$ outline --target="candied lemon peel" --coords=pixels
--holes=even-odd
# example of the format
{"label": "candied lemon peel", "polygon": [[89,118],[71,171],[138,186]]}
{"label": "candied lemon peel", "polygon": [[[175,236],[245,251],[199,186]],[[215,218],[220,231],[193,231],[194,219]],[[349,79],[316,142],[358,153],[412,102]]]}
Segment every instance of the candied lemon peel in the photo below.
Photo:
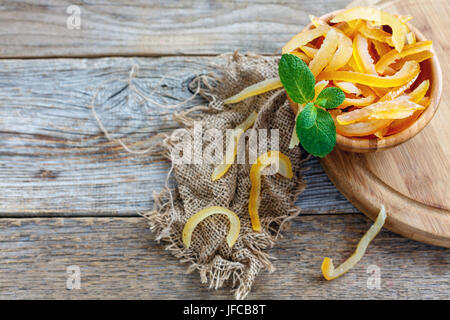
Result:
{"label": "candied lemon peel", "polygon": [[228,234],[226,238],[226,242],[230,248],[234,245],[239,235],[240,229],[240,221],[237,215],[232,211],[226,208],[219,206],[212,206],[201,210],[196,213],[188,219],[184,227],[182,234],[182,241],[186,248],[190,248],[192,234],[197,225],[205,219],[210,216],[214,214],[222,214],[228,217],[230,222],[230,226]]}
{"label": "candied lemon peel", "polygon": [[[406,23],[411,20],[412,16],[390,14],[379,9],[363,7],[356,7],[339,12],[329,23],[315,16],[310,16],[312,27],[295,35],[282,49],[283,54],[289,53],[297,56],[306,63],[318,82],[329,81],[346,93],[344,101],[338,108],[342,110],[328,110],[334,119],[337,133],[349,137],[383,138],[404,129],[415,122],[432,101],[427,94],[431,81],[421,76],[421,63],[433,57],[432,41],[418,41]],[[282,87],[278,77],[249,87],[240,94],[225,101],[239,101],[251,96]],[[372,113],[374,103],[379,107],[381,102],[395,100],[403,95],[410,97],[409,102],[416,104],[405,103],[407,107],[400,110],[398,102],[383,104],[393,108],[390,113],[386,111],[372,116],[361,116]],[[294,129],[289,146],[293,147],[300,143]],[[348,116],[352,120],[356,112],[358,121],[338,122]],[[297,115],[301,112],[304,106],[299,105]],[[356,110],[369,108],[364,111]],[[349,116],[345,114],[354,112]]]}
{"label": "candied lemon peel", "polygon": [[261,232],[261,225],[258,211],[261,199],[261,176],[264,169],[270,166],[275,166],[276,172],[280,174],[284,177],[290,179],[293,177],[292,165],[288,157],[279,151],[271,150],[259,156],[256,161],[252,166],[250,172],[251,187],[248,208],[249,213],[253,230],[257,232]]}
{"label": "candied lemon peel", "polygon": [[239,140],[242,134],[248,129],[253,126],[258,114],[256,111],[253,111],[247,118],[245,121],[240,124],[234,129],[233,133],[230,137],[229,141],[227,141],[227,151],[223,160],[223,162],[214,168],[211,179],[215,181],[219,179],[225,175],[233,163],[236,157],[238,149],[239,144]]}
{"label": "candied lemon peel", "polygon": [[321,269],[323,275],[326,280],[332,280],[337,278],[341,276],[347,272],[357,264],[361,259],[364,255],[366,251],[368,246],[371,242],[376,236],[383,227],[387,217],[386,212],[384,205],[382,205],[379,213],[374,223],[366,233],[360,240],[354,253],[344,262],[336,268],[334,266],[331,258],[325,257],[322,263]]}

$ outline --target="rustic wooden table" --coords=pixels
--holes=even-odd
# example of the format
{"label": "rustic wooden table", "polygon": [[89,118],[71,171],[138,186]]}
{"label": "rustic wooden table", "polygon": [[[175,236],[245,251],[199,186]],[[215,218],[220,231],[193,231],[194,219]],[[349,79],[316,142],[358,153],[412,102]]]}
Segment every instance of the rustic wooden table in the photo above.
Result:
{"label": "rustic wooden table", "polygon": [[[168,132],[177,126],[170,114],[175,110],[157,107],[154,103],[136,103],[127,81],[131,68],[135,66],[134,83],[159,104],[176,104],[191,96],[186,84],[197,74],[207,72],[223,61],[215,55],[235,50],[277,55],[281,46],[308,22],[308,14],[320,15],[347,6],[350,0],[218,1],[207,0],[133,1],[32,1],[2,0],[0,4],[0,216],[0,298],[79,298],[204,299],[233,298],[228,289],[212,291],[200,283],[198,273],[185,274],[185,267],[154,241],[145,221],[137,213],[152,208],[152,193],[161,189],[169,164],[160,158],[127,154],[118,144],[105,140],[88,107],[98,87],[98,113],[108,130],[134,148],[145,148],[154,132]],[[371,245],[365,257],[350,274],[331,282],[323,281],[319,267],[324,256],[332,256],[339,262],[348,256],[371,222],[355,209],[332,185],[315,158],[306,163],[311,168],[306,174],[307,188],[297,201],[304,211],[293,223],[291,228],[271,251],[277,270],[272,274],[264,273],[257,279],[249,299],[365,298],[372,299],[403,298],[450,299],[450,256],[448,250],[408,240],[384,230]],[[79,266],[81,274],[81,289],[67,290],[66,282],[70,266]],[[378,289],[367,285],[372,267],[379,271],[382,286]],[[203,103],[197,98],[176,110]]]}

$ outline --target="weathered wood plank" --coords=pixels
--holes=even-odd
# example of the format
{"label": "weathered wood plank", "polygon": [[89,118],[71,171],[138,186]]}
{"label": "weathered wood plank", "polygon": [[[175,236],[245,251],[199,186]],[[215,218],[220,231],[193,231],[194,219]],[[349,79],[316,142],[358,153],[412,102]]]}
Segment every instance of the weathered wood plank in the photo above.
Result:
{"label": "weathered wood plank", "polygon": [[[156,133],[168,131],[178,126],[170,117],[173,111],[204,103],[202,99],[198,97],[177,108],[163,108],[152,102],[143,103],[126,83],[133,65],[137,66],[133,83],[159,104],[166,105],[176,104],[192,96],[187,87],[194,75],[212,71],[211,63],[219,64],[222,60],[208,57],[169,57],[163,58],[48,59],[40,60],[0,60],[0,191],[0,216],[84,216],[135,215],[152,207],[151,195],[162,188],[170,164],[161,158],[128,154],[118,144],[107,141],[95,121],[89,107],[93,96],[100,85],[97,113],[114,138],[121,138],[134,149],[144,149],[148,144],[149,138]],[[314,159],[305,164],[311,168],[306,177],[309,187],[297,202],[306,212],[357,212],[334,187],[325,175],[318,162]]]}
{"label": "weathered wood plank", "polygon": [[[231,1],[227,0],[215,1],[206,0],[188,1],[104,1],[54,0],[50,2],[42,0],[27,1],[5,0],[0,3],[0,57],[61,57],[116,56],[120,55],[137,56],[180,54],[214,54],[237,50],[272,54],[280,51],[283,44],[308,23],[308,14],[322,15],[330,11],[345,7],[351,0],[286,0],[276,3],[270,0],[250,1]],[[67,14],[68,7],[76,5],[80,11],[80,29],[71,29],[66,25],[78,26],[73,10]]]}
{"label": "weathered wood plank", "polygon": [[[186,265],[181,265],[159,244],[155,243],[143,218],[46,218],[42,219],[0,219],[0,257],[0,298],[16,299],[31,298],[50,298],[73,299],[77,298],[126,299],[206,299],[233,298],[229,290],[212,291],[200,283],[198,273],[185,274]],[[318,216],[301,216],[294,220],[291,231],[286,232],[270,252],[278,259],[273,262],[277,269],[274,274],[263,273],[256,281],[249,299],[392,299],[450,299],[450,253],[448,249],[430,246],[402,238],[388,231],[382,231],[370,246],[362,261],[349,273],[339,279],[327,282],[321,278],[320,266],[323,257],[330,256],[338,263],[350,255],[358,240],[372,223],[362,215],[322,215]],[[81,278],[81,289],[66,290],[67,266],[80,266]],[[367,288],[368,276],[367,269],[371,264],[380,268],[380,290]]]}

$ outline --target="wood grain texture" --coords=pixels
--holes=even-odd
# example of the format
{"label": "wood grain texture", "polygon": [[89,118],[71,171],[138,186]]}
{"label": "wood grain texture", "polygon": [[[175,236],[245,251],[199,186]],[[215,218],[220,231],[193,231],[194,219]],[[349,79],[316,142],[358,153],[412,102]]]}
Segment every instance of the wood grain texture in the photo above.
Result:
{"label": "wood grain texture", "polygon": [[384,203],[390,215],[386,223],[386,227],[407,237],[433,244],[450,247],[450,146],[448,137],[450,133],[450,112],[448,106],[450,102],[450,61],[447,42],[449,38],[450,21],[441,13],[450,10],[449,1],[433,0],[425,2],[414,0],[402,0],[404,1],[384,2],[382,8],[387,11],[395,13],[410,14],[415,18],[410,22],[425,34],[425,38],[433,40],[433,46],[440,60],[443,72],[444,88],[441,100],[441,105],[433,119],[426,128],[411,140],[395,148],[378,153],[358,154],[336,150],[321,161],[327,173],[338,188],[356,207],[373,219],[378,213],[380,204]]}
{"label": "wood grain texture", "polygon": [[[156,246],[143,218],[47,218],[43,219],[0,219],[0,250],[1,255],[0,274],[0,299],[40,298],[81,299],[216,299],[233,298],[229,289],[208,290],[207,286],[199,284],[199,273],[185,274],[186,265],[180,265],[160,244]],[[350,272],[341,278],[327,282],[321,277],[320,267],[323,257],[330,256],[338,263],[350,256],[358,240],[372,223],[362,215],[352,215],[324,216],[300,216],[293,221],[292,227],[270,252],[277,260],[273,261],[277,270],[273,274],[262,273],[257,279],[248,299],[450,299],[450,250],[418,243],[398,236],[388,231],[382,231],[369,247],[362,261]],[[81,273],[81,290],[66,290],[67,268],[74,265],[79,266]],[[369,265],[376,265],[380,272],[380,290],[367,288],[367,280],[372,275],[366,272]]]}
{"label": "wood grain texture", "polygon": [[[82,1],[78,0],[26,1],[7,0],[0,3],[0,57],[46,57],[129,56],[214,54],[237,50],[271,54],[278,53],[283,44],[309,22],[308,14],[320,15],[346,6],[351,0],[330,1],[326,0],[287,0],[276,2],[270,0],[250,1],[207,0],[191,1],[144,1]],[[65,12],[70,5],[77,5],[81,11],[80,17],[81,21],[80,29],[69,29],[66,21],[71,16]]]}
{"label": "wood grain texture", "polygon": [[[145,148],[152,133],[172,130],[177,125],[171,119],[171,111],[139,100],[121,80],[127,79],[132,65],[139,65],[134,83],[160,104],[175,104],[191,96],[186,86],[194,75],[210,71],[209,62],[220,63],[213,57],[169,57],[160,59],[151,58],[0,60],[0,216],[9,218],[0,218],[0,298],[12,299],[27,298],[92,299],[122,298],[173,299],[200,298],[209,299],[232,298],[228,290],[212,291],[200,283],[198,273],[184,275],[185,267],[154,241],[143,218],[128,217],[152,207],[151,192],[161,190],[169,165],[161,159],[127,154],[117,144],[108,142],[100,132],[88,107],[93,94],[100,84],[109,81],[99,96],[98,114],[116,138],[120,137],[133,148]],[[344,7],[349,0],[287,0],[276,3],[270,0],[250,1],[135,1],[126,3],[122,1],[7,1],[0,2],[0,57],[80,57],[134,55],[210,55],[237,50],[272,54],[278,52],[282,44],[308,23],[308,13],[319,15]],[[274,274],[263,273],[257,280],[249,299],[361,298],[366,299],[408,298],[429,299],[450,299],[449,250],[418,243],[383,230],[370,247],[363,261],[349,274],[332,282],[322,280],[319,269],[322,258],[328,254],[338,263],[350,255],[359,239],[371,223],[361,214],[301,216],[294,220],[292,229],[270,252],[279,259],[274,262],[277,269]],[[307,213],[358,212],[333,186],[315,158],[305,164],[311,169],[305,174],[308,186],[297,202]],[[66,29],[66,9],[71,4],[80,5],[82,24],[80,31]],[[81,269],[81,290],[66,290],[66,267],[77,264]],[[375,264],[381,268],[381,290],[367,290],[367,266]],[[73,216],[69,218],[28,218],[32,216]],[[179,109],[204,102],[197,98]]]}
{"label": "wood grain texture", "polygon": [[[220,58],[198,57],[134,58],[16,60],[0,60],[0,190],[0,216],[94,216],[133,215],[152,208],[152,192],[161,191],[170,164],[159,157],[128,154],[119,144],[106,141],[94,119],[89,106],[98,86],[97,113],[114,138],[122,138],[125,143],[135,150],[146,149],[151,136],[159,132],[167,132],[179,126],[172,119],[172,112],[206,102],[199,97],[177,108],[163,108],[155,104],[174,105],[192,96],[187,86],[195,75],[213,71],[213,65],[223,62]],[[308,187],[297,203],[307,212],[357,212],[334,187],[323,172],[317,160],[311,160],[305,165],[312,168],[306,174]],[[134,64],[137,68],[132,83],[154,101],[145,102],[125,83]]]}

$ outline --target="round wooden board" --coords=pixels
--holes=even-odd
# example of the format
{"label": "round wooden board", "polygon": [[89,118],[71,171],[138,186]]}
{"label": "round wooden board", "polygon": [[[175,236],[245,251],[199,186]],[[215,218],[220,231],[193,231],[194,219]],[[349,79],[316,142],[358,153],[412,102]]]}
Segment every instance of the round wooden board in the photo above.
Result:
{"label": "round wooden board", "polygon": [[447,44],[450,40],[450,20],[447,15],[450,11],[450,0],[400,0],[396,1],[358,0],[351,3],[350,6],[376,6],[390,13],[409,14],[415,18],[409,22],[418,29],[429,39],[433,40],[433,45],[441,64],[443,75],[443,92],[439,108],[433,119],[423,131],[404,144],[383,152],[360,154],[341,151],[336,149],[321,161],[326,172],[338,189],[361,211],[373,220],[377,215],[381,204],[385,205],[388,213],[387,228],[406,237],[438,246],[450,247],[450,110],[450,57]]}

